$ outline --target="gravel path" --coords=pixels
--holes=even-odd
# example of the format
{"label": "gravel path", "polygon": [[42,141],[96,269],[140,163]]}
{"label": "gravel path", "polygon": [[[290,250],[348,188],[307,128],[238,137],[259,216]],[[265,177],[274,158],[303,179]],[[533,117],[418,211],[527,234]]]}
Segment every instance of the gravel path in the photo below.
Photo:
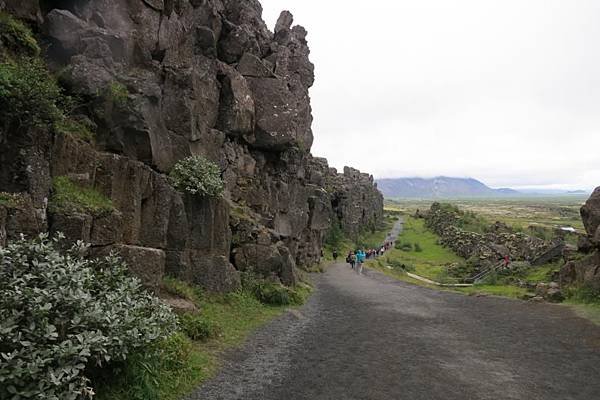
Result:
{"label": "gravel path", "polygon": [[404,220],[401,216],[395,223],[392,228],[386,239],[386,242],[392,242],[396,241],[396,240],[402,231],[403,229]]}
{"label": "gravel path", "polygon": [[600,327],[576,316],[566,307],[491,297],[472,297],[409,285],[372,271],[363,276],[356,275],[345,264],[337,264],[315,278],[317,291],[303,308],[289,312],[254,334],[243,347],[229,353],[221,373],[190,396],[190,400],[244,399],[279,400],[311,399],[352,400],[406,399],[417,400],[514,399],[591,400],[600,399]]}

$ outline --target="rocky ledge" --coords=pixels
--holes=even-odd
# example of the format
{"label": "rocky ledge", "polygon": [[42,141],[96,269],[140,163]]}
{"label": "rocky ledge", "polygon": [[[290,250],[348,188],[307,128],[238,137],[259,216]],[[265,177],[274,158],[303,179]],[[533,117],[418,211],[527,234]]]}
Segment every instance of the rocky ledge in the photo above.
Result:
{"label": "rocky ledge", "polygon": [[567,262],[560,271],[560,276],[561,284],[568,285],[587,286],[596,292],[600,292],[600,187],[597,187],[585,204],[581,209],[581,214],[583,222],[587,235],[582,237],[579,241],[578,246],[578,253],[571,256],[572,260],[567,260]]}
{"label": "rocky ledge", "polygon": [[[97,255],[117,250],[148,287],[157,287],[166,273],[200,285],[209,290],[227,292],[240,286],[240,271],[249,271],[293,285],[297,278],[296,267],[319,263],[324,236],[335,222],[350,236],[377,225],[383,216],[383,199],[371,176],[347,167],[341,174],[328,166],[327,161],[309,154],[313,140],[309,90],[314,80],[314,67],[310,61],[305,28],[293,25],[292,14],[283,11],[272,33],[262,20],[260,4],[255,0],[110,0],[74,1],[0,0],[0,10],[26,22],[36,34],[48,67],[57,74],[68,94],[81,100],[73,116],[93,128],[94,140],[86,140],[42,128],[24,130],[0,126],[0,191],[11,196],[11,201],[0,202],[0,246],[19,235],[61,231],[71,240],[88,241]],[[219,165],[226,193],[220,198],[205,198],[175,191],[166,176],[178,160],[198,154]],[[52,181],[63,176],[83,188],[92,188],[110,200],[115,209],[95,213],[47,207],[53,191]]]}

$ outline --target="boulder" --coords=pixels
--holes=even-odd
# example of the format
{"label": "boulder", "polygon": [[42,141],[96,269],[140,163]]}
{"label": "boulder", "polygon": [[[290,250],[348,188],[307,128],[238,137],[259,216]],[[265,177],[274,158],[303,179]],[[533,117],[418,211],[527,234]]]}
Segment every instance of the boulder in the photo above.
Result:
{"label": "boulder", "polygon": [[569,261],[561,268],[559,277],[560,285],[563,286],[575,285],[576,286],[589,285],[593,287],[600,288],[600,251],[595,251],[595,252],[584,257],[578,260]]}
{"label": "boulder", "polygon": [[288,249],[283,243],[279,243],[272,245],[246,244],[234,249],[233,254],[236,268],[242,271],[254,273],[265,278],[277,278],[287,285],[294,285],[297,281],[297,275],[295,271],[295,262]]}
{"label": "boulder", "polygon": [[90,215],[81,213],[67,214],[56,213],[50,215],[50,232],[53,234],[60,233],[64,234],[66,243],[68,244],[72,244],[80,240],[86,243],[90,243],[91,239],[91,232],[93,221],[93,217]]}
{"label": "boulder", "polygon": [[139,278],[144,286],[153,290],[157,290],[161,284],[165,270],[165,263],[166,257],[164,251],[159,249],[149,248],[119,244],[97,248],[93,250],[93,256],[104,256],[112,253],[121,257],[127,264],[129,271],[135,276]]}
{"label": "boulder", "polygon": [[240,74],[247,77],[264,78],[268,78],[275,77],[272,71],[261,59],[254,55],[249,53],[244,53],[237,66],[237,69]]}
{"label": "boulder", "polygon": [[588,235],[589,239],[593,245],[600,248],[600,186],[594,190],[594,191],[583,207],[581,209],[581,214],[584,226]]}
{"label": "boulder", "polygon": [[246,77],[255,100],[256,114],[256,140],[251,146],[260,149],[274,151],[282,151],[292,147],[297,147],[301,149],[308,149],[312,146],[313,138],[311,127],[312,119],[308,93],[293,93],[286,82],[279,79]]}
{"label": "boulder", "polygon": [[221,88],[219,116],[217,125],[218,129],[231,136],[237,137],[242,136],[251,144],[254,140],[253,135],[255,119],[255,106],[251,91],[245,78],[236,70],[226,65],[220,64]]}

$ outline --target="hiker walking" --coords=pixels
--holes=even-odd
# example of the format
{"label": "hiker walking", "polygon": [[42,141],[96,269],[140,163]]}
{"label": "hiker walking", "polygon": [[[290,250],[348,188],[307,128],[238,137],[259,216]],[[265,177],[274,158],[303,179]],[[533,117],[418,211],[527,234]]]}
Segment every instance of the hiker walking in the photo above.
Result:
{"label": "hiker walking", "polygon": [[332,254],[334,261],[336,261],[338,256],[338,254],[337,250],[334,249],[332,253]]}
{"label": "hiker walking", "polygon": [[346,261],[351,267],[353,269],[355,268],[356,260],[356,255],[351,250],[348,255],[346,259]]}
{"label": "hiker walking", "polygon": [[503,259],[503,265],[504,269],[508,269],[510,265],[510,259],[509,255],[505,255]]}
{"label": "hiker walking", "polygon": [[363,266],[363,264],[366,258],[366,255],[364,251],[362,250],[358,250],[356,254],[357,263],[357,267],[356,270],[359,275],[362,274]]}

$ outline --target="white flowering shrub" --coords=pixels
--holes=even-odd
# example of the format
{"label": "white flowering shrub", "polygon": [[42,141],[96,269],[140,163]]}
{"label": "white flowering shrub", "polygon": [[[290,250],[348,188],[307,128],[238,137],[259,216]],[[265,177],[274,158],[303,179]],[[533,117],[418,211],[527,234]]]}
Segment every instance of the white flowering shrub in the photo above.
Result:
{"label": "white flowering shrub", "polygon": [[177,329],[177,319],[168,307],[143,289],[138,280],[127,275],[124,262],[115,256],[98,259],[83,259],[85,245],[79,243],[69,250],[62,252],[58,250],[59,237],[51,239],[45,234],[33,240],[17,240],[0,249],[0,399],[29,399],[71,400],[92,398],[94,393],[86,374],[88,369],[102,366],[113,361],[122,361],[134,350],[141,351],[159,339],[170,335]]}
{"label": "white flowering shrub", "polygon": [[223,192],[224,186],[219,167],[214,163],[200,156],[191,156],[179,161],[173,168],[170,173],[170,180],[174,187],[181,191],[187,192],[191,194],[197,194],[201,196],[217,197]]}

